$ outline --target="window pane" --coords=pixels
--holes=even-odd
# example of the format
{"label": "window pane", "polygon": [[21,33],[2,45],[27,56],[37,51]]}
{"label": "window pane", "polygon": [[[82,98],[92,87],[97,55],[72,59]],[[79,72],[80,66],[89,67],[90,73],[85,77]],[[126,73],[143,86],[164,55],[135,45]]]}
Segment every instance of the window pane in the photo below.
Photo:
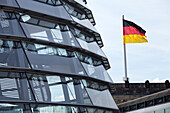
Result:
{"label": "window pane", "polygon": [[165,108],[165,113],[170,113],[170,108],[166,109]]}
{"label": "window pane", "polygon": [[38,12],[44,14],[45,14],[59,18],[62,18],[68,20],[72,20],[68,13],[66,11],[63,6],[54,6],[50,5],[35,1],[36,0],[17,0],[18,3],[20,7],[28,10]]}
{"label": "window pane", "polygon": [[0,5],[12,6],[13,7],[18,7],[18,6],[15,0],[1,0],[0,3]]}
{"label": "window pane", "polygon": [[155,113],[164,113],[164,110],[158,110],[160,111],[155,111]]}
{"label": "window pane", "polygon": [[0,74],[0,100],[34,100],[33,97],[32,93],[29,86],[28,82],[26,78],[26,75],[24,73],[20,73],[6,72],[1,71]]}
{"label": "window pane", "polygon": [[7,40],[4,40],[0,39],[0,66],[4,66],[17,67],[29,68],[29,65],[25,55],[21,46],[19,42]]}
{"label": "window pane", "polygon": [[74,37],[70,32],[71,31],[65,31],[61,32],[61,30],[57,28],[56,29],[52,29],[38,26],[25,23],[20,22],[22,23],[21,24],[28,38],[31,38],[43,40],[47,41],[52,42],[68,45],[72,46],[76,46],[79,47],[79,46]]}
{"label": "window pane", "polygon": [[81,62],[88,75],[91,77],[105,81],[112,82],[111,78],[110,77],[107,72],[103,66],[104,65],[96,66],[95,66]]}
{"label": "window pane", "polygon": [[[3,10],[0,9],[0,34],[14,36],[26,37],[25,36],[18,22],[15,18],[12,17],[8,17],[8,14],[8,13],[3,11]],[[14,15],[13,13],[12,15]],[[7,20],[7,16],[8,18]]]}
{"label": "window pane", "polygon": [[65,57],[66,53],[65,55],[64,51],[61,51],[56,48],[55,48],[48,46],[38,44],[28,43],[24,43],[25,49],[26,49],[26,53],[31,64],[34,69],[44,70],[49,71],[63,73],[78,74],[85,75],[85,74],[84,70],[79,61],[77,58],[70,56],[70,55],[68,51],[67,52],[68,57]]}
{"label": "window pane", "polygon": [[30,113],[31,112],[30,109],[29,105],[25,104],[18,104],[4,103],[0,103],[0,112],[3,113]]}
{"label": "window pane", "polygon": [[102,56],[105,57],[106,57],[104,53],[100,47],[98,46],[96,42],[87,43],[87,42],[77,38],[78,41],[82,48],[86,49],[87,50]]}
{"label": "window pane", "polygon": [[115,102],[114,102],[113,98],[110,93],[109,90],[99,91],[87,88],[86,88],[89,95],[92,100],[92,102],[94,105],[106,107],[117,109],[118,109]]}

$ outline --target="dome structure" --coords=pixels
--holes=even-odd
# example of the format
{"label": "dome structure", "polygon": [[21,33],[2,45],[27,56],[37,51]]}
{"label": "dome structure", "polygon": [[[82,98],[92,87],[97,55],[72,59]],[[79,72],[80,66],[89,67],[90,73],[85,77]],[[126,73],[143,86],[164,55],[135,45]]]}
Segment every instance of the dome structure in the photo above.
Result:
{"label": "dome structure", "polygon": [[108,60],[106,56],[100,48],[104,46],[100,35],[94,26],[95,22],[91,10],[86,6],[86,1],[80,0],[1,0],[0,3],[0,75],[0,112],[7,113],[118,113],[118,108],[111,95],[109,89],[109,84],[113,82],[107,72],[110,67]]}

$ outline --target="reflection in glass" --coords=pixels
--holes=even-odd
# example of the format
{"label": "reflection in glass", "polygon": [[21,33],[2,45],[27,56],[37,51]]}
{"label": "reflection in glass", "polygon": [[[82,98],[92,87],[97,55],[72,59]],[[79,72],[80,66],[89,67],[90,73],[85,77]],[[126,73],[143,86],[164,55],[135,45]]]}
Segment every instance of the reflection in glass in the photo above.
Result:
{"label": "reflection in glass", "polygon": [[87,43],[87,42],[77,38],[78,41],[82,48],[86,49],[87,50],[102,56],[105,57],[106,57],[104,53],[101,49],[96,42]]}
{"label": "reflection in glass", "polygon": [[81,20],[86,19],[87,18],[85,14],[86,13],[79,10],[75,8],[77,7],[72,7],[72,6],[63,1],[63,3],[62,1],[63,5],[69,14]]}
{"label": "reflection in glass", "polygon": [[106,107],[114,109],[118,109],[115,102],[114,102],[113,98],[110,93],[109,90],[107,90],[99,91],[87,88],[86,89],[87,91],[92,101],[92,102],[94,105]]}
{"label": "reflection in glass", "polygon": [[69,51],[65,49],[60,48],[56,48],[44,45],[37,44],[33,43],[23,43],[24,47],[26,51],[26,53],[31,64],[32,68],[37,69],[43,70],[56,72],[63,73],[78,74],[85,75],[85,74],[84,70],[79,61],[76,57],[75,59],[73,52]]}
{"label": "reflection in glass", "polygon": [[[44,24],[39,26],[37,25],[33,25],[25,23],[21,23],[22,26],[28,38],[31,38],[43,40],[47,41],[52,42],[68,45],[72,46],[76,46],[79,47],[79,46],[74,37],[70,32],[71,31],[64,31],[62,30],[66,28],[65,27],[58,25],[55,27],[53,26],[56,26],[52,23],[50,23],[46,21],[39,21],[42,22],[38,24]],[[32,22],[33,23],[36,21],[32,20],[35,18],[31,18],[28,22],[27,20],[28,23]],[[26,22],[26,21],[23,20],[25,19],[22,19],[23,22]],[[47,27],[42,27],[42,26],[46,26]],[[25,18],[28,19],[28,18],[29,17]]]}
{"label": "reflection in glass", "polygon": [[111,95],[107,86],[103,84],[95,82],[88,80],[82,80],[83,83],[91,100],[94,105],[106,107],[114,109],[118,109],[114,100],[113,101],[113,97]]}
{"label": "reflection in glass", "polygon": [[1,8],[0,10],[0,34],[7,35],[17,36],[21,37],[25,37],[25,36],[18,22],[15,18],[15,17],[14,13],[6,12],[4,12]]}
{"label": "reflection in glass", "polygon": [[29,86],[28,82],[26,78],[26,75],[24,73],[20,73],[6,72],[1,71],[0,74],[0,100],[28,100],[26,101],[30,100],[34,100],[33,97],[32,93]]}
{"label": "reflection in glass", "polygon": [[31,74],[28,76],[32,78],[29,78],[37,101],[42,101],[57,102],[63,102],[65,101],[64,94],[61,81],[59,76],[45,76],[39,75]]}
{"label": "reflection in glass", "polygon": [[21,46],[19,42],[15,41],[8,40],[4,40],[0,39],[0,66],[7,66],[20,67],[29,68],[29,65],[25,55]]}
{"label": "reflection in glass", "polygon": [[111,78],[110,77],[107,72],[103,66],[104,65],[96,66],[95,66],[81,62],[88,75],[91,77],[102,80],[110,82],[112,82]]}
{"label": "reflection in glass", "polygon": [[165,109],[166,112],[164,113],[170,113],[170,108]]}
{"label": "reflection in glass", "polygon": [[0,103],[0,112],[3,113],[30,113],[31,112],[30,109],[29,105],[25,104],[18,104],[4,103]]}
{"label": "reflection in glass", "polygon": [[15,0],[1,0],[0,3],[0,5],[10,6],[14,7],[18,7],[18,6]]}
{"label": "reflection in glass", "polygon": [[88,42],[94,42],[95,40],[95,38],[91,36],[89,36],[81,31],[75,28],[70,27],[70,30],[75,37],[80,38],[80,39],[85,41]]}
{"label": "reflection in glass", "polygon": [[160,111],[155,111],[155,113],[164,113],[164,110],[158,110]]}

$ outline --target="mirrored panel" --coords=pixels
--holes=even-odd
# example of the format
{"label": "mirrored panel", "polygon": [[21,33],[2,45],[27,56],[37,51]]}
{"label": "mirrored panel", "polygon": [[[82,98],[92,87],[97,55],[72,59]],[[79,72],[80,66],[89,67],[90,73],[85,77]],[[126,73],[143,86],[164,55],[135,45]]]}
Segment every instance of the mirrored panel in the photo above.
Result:
{"label": "mirrored panel", "polygon": [[23,73],[8,72],[0,71],[0,100],[26,100],[24,101],[34,100],[32,93],[30,88],[25,74]]}
{"label": "mirrored panel", "polygon": [[106,57],[106,56],[102,50],[98,45],[96,42],[92,42],[88,43],[85,41],[81,39],[77,38],[78,41],[82,48],[86,49],[87,50],[102,56],[105,57]]}
{"label": "mirrored panel", "polygon": [[95,108],[87,108],[88,113],[120,113],[118,111],[116,112],[110,111],[112,110],[107,110]]}
{"label": "mirrored panel", "polygon": [[86,108],[85,107],[81,107],[69,106],[65,106],[57,105],[59,106],[55,105],[44,105],[38,104],[40,105],[36,104],[31,104],[31,109],[32,113],[87,113]]}
{"label": "mirrored panel", "polygon": [[114,102],[113,98],[110,93],[108,89],[107,90],[99,91],[93,89],[87,88],[86,89],[89,95],[92,100],[92,102],[94,105],[106,107],[116,109],[118,109],[115,102]]}
{"label": "mirrored panel", "polygon": [[[52,16],[65,19],[69,20],[73,20],[71,18],[62,5],[56,6],[50,5],[40,2],[37,0],[17,0],[17,1],[21,8],[26,9],[28,10],[37,12]],[[51,1],[53,0],[49,0]]]}
{"label": "mirrored panel", "polygon": [[95,82],[90,80],[82,80],[83,83],[86,88],[87,92],[89,96],[92,101],[93,105],[107,107],[107,108],[118,109],[118,108],[112,96],[109,91],[108,86],[102,83]]}
{"label": "mirrored panel", "polygon": [[18,7],[18,6],[15,0],[1,0],[0,3],[0,5],[2,5],[14,7]]}
{"label": "mirrored panel", "polygon": [[89,76],[94,78],[109,82],[113,82],[109,75],[103,66],[104,65],[94,66],[93,65],[81,62],[81,63]]}
{"label": "mirrored panel", "polygon": [[0,103],[0,112],[3,113],[31,113],[30,107],[29,104],[25,104],[13,103]]}
{"label": "mirrored panel", "polygon": [[[28,38],[38,39],[51,42],[67,45],[71,46],[75,46],[79,47],[79,46],[73,35],[72,35],[70,31],[63,31],[61,30],[59,25],[55,27],[51,28],[44,27],[30,24],[26,23],[21,23],[22,26]],[[22,16],[23,18],[24,21],[24,16]],[[28,19],[27,21],[29,21]],[[30,18],[31,20],[31,17]]]}
{"label": "mirrored panel", "polygon": [[0,35],[4,35],[13,36],[25,37],[25,36],[16,18],[14,13],[8,12],[6,12],[1,9],[0,10]]}
{"label": "mirrored panel", "polygon": [[33,43],[24,42],[23,45],[25,49],[27,55],[33,69],[35,69],[49,71],[62,73],[75,74],[86,75],[86,74],[83,68],[80,63],[80,61],[76,58],[74,56],[73,52],[67,50],[62,48],[55,48],[50,46]]}
{"label": "mirrored panel", "polygon": [[29,64],[24,53],[20,43],[21,42],[9,40],[0,39],[0,66],[5,67],[15,67],[30,68]]}
{"label": "mirrored panel", "polygon": [[86,90],[85,92],[84,87],[80,81],[80,80],[68,77],[57,76],[51,75],[31,74],[27,73],[28,77],[29,75],[29,80],[35,96],[37,101],[48,102],[57,102],[66,103],[70,103],[79,104],[77,103],[84,104],[90,104],[91,106],[91,101],[86,101],[89,100],[89,95],[88,97]]}

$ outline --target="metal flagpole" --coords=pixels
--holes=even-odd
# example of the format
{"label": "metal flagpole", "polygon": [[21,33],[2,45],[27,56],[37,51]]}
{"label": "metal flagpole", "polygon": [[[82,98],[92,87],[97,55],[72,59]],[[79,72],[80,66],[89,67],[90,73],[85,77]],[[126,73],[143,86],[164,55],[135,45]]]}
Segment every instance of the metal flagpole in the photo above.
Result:
{"label": "metal flagpole", "polygon": [[[125,37],[123,41],[123,46],[124,46],[124,65],[125,67],[124,67],[125,68],[125,83],[126,83],[126,81],[128,81],[128,77],[127,77],[126,44],[125,44]],[[124,15],[122,16],[123,24],[124,24]],[[125,32],[123,31],[123,32]],[[124,34],[124,33],[123,34]]]}

